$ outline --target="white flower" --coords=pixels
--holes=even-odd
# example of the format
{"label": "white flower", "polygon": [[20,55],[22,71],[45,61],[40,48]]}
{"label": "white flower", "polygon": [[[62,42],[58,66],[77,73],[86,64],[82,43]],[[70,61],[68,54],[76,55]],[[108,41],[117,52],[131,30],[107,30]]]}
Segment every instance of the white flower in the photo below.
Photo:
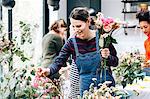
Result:
{"label": "white flower", "polygon": [[104,38],[105,38],[109,36],[109,33],[105,33],[100,36]]}
{"label": "white flower", "polygon": [[93,81],[97,81],[97,78],[92,78]]}

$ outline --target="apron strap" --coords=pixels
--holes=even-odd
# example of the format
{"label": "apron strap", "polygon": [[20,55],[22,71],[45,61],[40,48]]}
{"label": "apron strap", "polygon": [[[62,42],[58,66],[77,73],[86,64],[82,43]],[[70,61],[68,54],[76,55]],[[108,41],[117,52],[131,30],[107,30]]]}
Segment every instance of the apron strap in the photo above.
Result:
{"label": "apron strap", "polygon": [[75,36],[73,39],[73,42],[75,50],[76,56],[79,56],[79,53],[76,41]]}
{"label": "apron strap", "polygon": [[96,49],[99,54],[99,31],[97,29],[96,34]]}

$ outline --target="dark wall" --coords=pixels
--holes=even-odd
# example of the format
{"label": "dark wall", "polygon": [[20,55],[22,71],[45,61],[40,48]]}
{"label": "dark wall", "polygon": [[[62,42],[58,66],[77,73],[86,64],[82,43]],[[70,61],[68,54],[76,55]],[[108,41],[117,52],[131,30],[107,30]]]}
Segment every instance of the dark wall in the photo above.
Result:
{"label": "dark wall", "polygon": [[[101,0],[67,0],[67,22],[69,26],[70,22],[69,24],[69,18],[68,18],[70,13],[74,7],[82,7],[80,6],[85,7],[96,9],[95,10],[96,12],[101,11]],[[43,0],[43,6],[44,4],[43,8],[44,6],[43,11],[44,9],[43,14],[44,18],[43,19],[43,34],[44,36],[47,32],[48,34],[49,29],[48,31],[49,23],[49,11],[48,7],[47,0]],[[69,37],[69,32],[68,35]]]}
{"label": "dark wall", "polygon": [[44,4],[43,9],[43,35],[47,34],[49,32],[48,28],[49,26],[49,11],[48,7],[47,0],[43,0],[43,6]]}
{"label": "dark wall", "polygon": [[73,8],[78,7],[86,7],[95,9],[96,13],[97,12],[101,11],[101,0],[68,0],[67,3],[67,15],[68,17]]}
{"label": "dark wall", "polygon": [[2,6],[0,4],[0,20],[2,20]]}
{"label": "dark wall", "polygon": [[[73,8],[78,7],[84,7],[93,8],[96,12],[96,13],[100,11],[101,11],[101,0],[67,0],[67,20],[68,26],[70,24],[69,19],[69,15]],[[68,35],[69,37],[69,32]]]}

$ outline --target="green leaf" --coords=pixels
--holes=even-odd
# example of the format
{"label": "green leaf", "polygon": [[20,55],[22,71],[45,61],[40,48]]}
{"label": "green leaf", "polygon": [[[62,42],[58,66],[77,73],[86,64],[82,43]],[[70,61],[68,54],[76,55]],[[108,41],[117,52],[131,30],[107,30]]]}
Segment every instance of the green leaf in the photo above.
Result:
{"label": "green leaf", "polygon": [[29,75],[27,80],[31,81],[31,79],[32,79]]}
{"label": "green leaf", "polygon": [[32,70],[31,72],[32,76],[33,74],[34,76],[36,71]]}
{"label": "green leaf", "polygon": [[122,81],[121,83],[123,87],[124,88],[125,88],[127,84],[126,85],[126,81]]}

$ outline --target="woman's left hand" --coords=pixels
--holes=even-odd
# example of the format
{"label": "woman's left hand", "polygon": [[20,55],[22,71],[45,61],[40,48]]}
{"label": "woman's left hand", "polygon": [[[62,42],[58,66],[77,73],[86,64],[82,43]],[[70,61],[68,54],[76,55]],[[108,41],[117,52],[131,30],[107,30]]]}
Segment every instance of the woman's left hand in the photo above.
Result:
{"label": "woman's left hand", "polygon": [[103,48],[105,49],[101,49],[101,53],[102,57],[107,59],[110,54],[110,52],[108,48]]}

